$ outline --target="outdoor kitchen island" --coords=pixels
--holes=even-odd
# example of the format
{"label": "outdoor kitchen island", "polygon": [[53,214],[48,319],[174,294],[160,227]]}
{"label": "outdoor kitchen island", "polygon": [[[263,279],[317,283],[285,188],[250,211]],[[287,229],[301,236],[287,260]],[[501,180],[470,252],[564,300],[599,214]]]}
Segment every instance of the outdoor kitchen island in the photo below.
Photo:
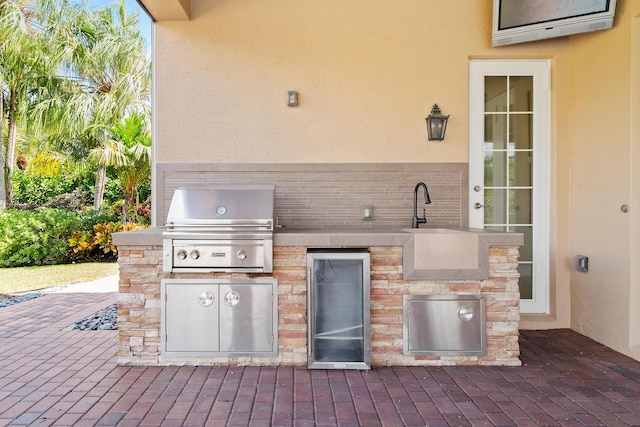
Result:
{"label": "outdoor kitchen island", "polygon": [[[153,228],[114,235],[114,243],[118,246],[120,273],[118,320],[119,332],[118,362],[122,365],[243,365],[266,366],[307,364],[307,249],[312,248],[349,248],[368,249],[370,256],[370,322],[371,366],[450,365],[494,365],[519,366],[518,328],[519,324],[518,256],[523,240],[522,234],[469,229],[422,228],[418,229],[276,229],[273,236],[273,269],[272,273],[163,272],[163,229]],[[226,354],[220,355],[171,357],[162,354],[162,322],[161,281],[176,278],[187,280],[223,281],[228,280],[276,279],[277,283],[277,355],[255,356]],[[460,296],[482,299],[484,346],[482,353],[438,352],[407,350],[405,321],[407,302],[414,298],[419,302],[433,297],[448,301]],[[447,318],[435,315],[431,317],[434,324],[432,330],[451,330]],[[465,316],[478,315],[464,306],[456,314],[464,321]]]}

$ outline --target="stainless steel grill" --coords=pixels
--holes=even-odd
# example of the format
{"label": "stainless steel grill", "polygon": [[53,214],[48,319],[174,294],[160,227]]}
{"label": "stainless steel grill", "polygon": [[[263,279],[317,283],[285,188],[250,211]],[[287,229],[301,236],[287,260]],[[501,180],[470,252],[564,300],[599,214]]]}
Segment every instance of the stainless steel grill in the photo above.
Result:
{"label": "stainless steel grill", "polygon": [[244,272],[272,272],[273,260],[274,200],[275,185],[216,185],[209,186],[183,186],[175,190],[167,216],[166,229],[164,233],[163,268],[164,272],[201,272],[205,271]]}

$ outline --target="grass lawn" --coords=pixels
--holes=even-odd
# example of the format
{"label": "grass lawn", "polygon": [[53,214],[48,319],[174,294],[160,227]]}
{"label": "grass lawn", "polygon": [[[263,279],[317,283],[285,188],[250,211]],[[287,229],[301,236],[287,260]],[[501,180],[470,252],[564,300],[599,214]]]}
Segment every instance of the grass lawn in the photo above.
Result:
{"label": "grass lawn", "polygon": [[115,263],[87,263],[15,268],[0,268],[0,294],[9,294],[25,292],[58,285],[77,282],[89,281],[117,274],[119,266]]}

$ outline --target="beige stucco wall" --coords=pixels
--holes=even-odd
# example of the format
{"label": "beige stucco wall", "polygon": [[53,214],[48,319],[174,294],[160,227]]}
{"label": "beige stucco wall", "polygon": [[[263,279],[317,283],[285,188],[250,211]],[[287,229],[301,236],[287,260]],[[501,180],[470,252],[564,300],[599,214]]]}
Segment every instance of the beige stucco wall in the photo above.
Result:
{"label": "beige stucco wall", "polygon": [[[633,162],[632,137],[638,140],[638,125],[632,126],[632,116],[638,119],[638,77],[631,78],[631,53],[640,49],[637,41],[632,45],[631,17],[640,14],[640,1],[618,0],[618,12],[613,30],[499,48],[490,48],[491,0],[453,0],[445,2],[406,0],[391,2],[381,0],[305,2],[294,0],[191,0],[191,21],[162,21],[155,23],[155,154],[157,163],[423,163],[468,162],[468,59],[552,59],[551,182],[550,315],[523,317],[523,328],[571,327],[629,354],[631,343],[640,344],[640,332],[628,326],[639,318],[629,307],[640,302],[637,267],[631,268],[634,252],[638,256],[637,210],[633,205]],[[424,119],[435,102],[451,117],[445,142],[426,141]],[[588,274],[574,272],[573,259],[578,253],[590,256],[591,270]],[[285,105],[287,90],[298,90],[301,104],[293,109]],[[619,208],[624,202],[632,205],[631,214],[623,215]]]}
{"label": "beige stucco wall", "polygon": [[[589,256],[590,270],[587,274],[571,271],[572,328],[624,353],[639,356],[637,316],[634,312],[638,303],[638,258],[638,205],[634,206],[633,200],[638,201],[637,185],[633,185],[634,170],[637,184],[638,110],[638,60],[639,40],[632,29],[637,33],[637,19],[632,16],[640,14],[640,3],[636,1],[623,1],[618,4],[615,31],[604,32],[599,38],[572,37],[572,100],[571,105],[573,129],[571,148],[571,206],[569,219],[571,255],[583,254]],[[623,213],[620,208],[624,203],[631,206],[630,213]]]}
{"label": "beige stucco wall", "polygon": [[[566,39],[499,49],[490,49],[491,1],[420,2],[415,0],[351,2],[333,0],[317,3],[282,0],[267,2],[256,0],[213,1],[193,0],[190,22],[159,22],[155,25],[157,85],[157,162],[467,162],[468,58],[473,57],[562,57],[568,54]],[[445,114],[451,114],[446,142],[427,142],[424,121],[434,103],[438,103]],[[286,107],[286,94],[291,89],[300,93],[300,105],[294,108]]]}
{"label": "beige stucco wall", "polygon": [[640,306],[640,257],[640,15],[636,15],[632,18],[631,53],[631,86],[630,90],[631,98],[631,136],[630,140],[631,148],[630,164],[631,172],[630,195],[631,216],[630,221],[630,249],[629,253],[630,259],[630,296],[629,300],[630,318],[629,344],[630,352],[636,360],[640,360],[640,311],[636,309]]}

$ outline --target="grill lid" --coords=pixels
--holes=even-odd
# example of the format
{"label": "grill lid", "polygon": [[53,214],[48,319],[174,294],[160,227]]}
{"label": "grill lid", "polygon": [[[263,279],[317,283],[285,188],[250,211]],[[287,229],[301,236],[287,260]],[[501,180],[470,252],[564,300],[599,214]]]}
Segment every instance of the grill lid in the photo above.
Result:
{"label": "grill lid", "polygon": [[214,185],[200,186],[194,185],[182,186],[175,190],[167,216],[167,229],[177,231],[206,229],[214,231],[273,230],[275,185],[266,184],[216,184]]}

